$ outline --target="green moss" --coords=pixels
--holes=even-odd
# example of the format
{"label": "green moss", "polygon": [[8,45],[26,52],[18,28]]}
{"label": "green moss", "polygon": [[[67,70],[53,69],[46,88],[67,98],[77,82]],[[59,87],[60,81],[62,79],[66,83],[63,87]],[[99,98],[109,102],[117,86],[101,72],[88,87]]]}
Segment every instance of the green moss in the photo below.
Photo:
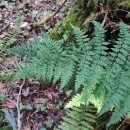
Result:
{"label": "green moss", "polygon": [[90,22],[94,20],[95,18],[95,13],[93,11],[85,20],[83,24],[83,28],[88,29]]}
{"label": "green moss", "polygon": [[81,5],[80,5],[76,3],[72,9],[70,11],[67,17],[63,20],[61,25],[57,26],[52,30],[51,34],[52,38],[58,40],[56,39],[63,38],[64,38],[65,41],[71,41],[68,39],[72,38],[72,30],[70,26],[70,24],[76,25],[77,26],[81,26],[84,20],[83,15],[84,17],[83,13],[84,13]]}
{"label": "green moss", "polygon": [[116,0],[118,1],[117,5],[121,7],[125,7],[126,9],[130,8],[130,0]]}
{"label": "green moss", "polygon": [[[73,40],[73,34],[71,29],[70,24],[72,24],[81,28],[88,29],[90,21],[96,20],[102,22],[104,17],[105,12],[112,8],[113,10],[120,9],[118,8],[123,7],[124,11],[126,8],[126,10],[130,9],[130,0],[114,0],[116,1],[111,0],[107,0],[107,2],[104,2],[103,9],[104,12],[103,15],[98,15],[101,14],[101,10],[99,8],[99,2],[103,2],[103,0],[94,0],[94,4],[92,0],[79,0],[81,1],[76,1],[72,7],[66,18],[62,21],[62,24],[57,26],[52,30],[51,34],[52,38],[58,40],[56,39],[64,38],[65,41],[69,42]],[[113,14],[111,14],[108,16],[110,19],[111,21]],[[96,17],[97,16],[99,17]]]}

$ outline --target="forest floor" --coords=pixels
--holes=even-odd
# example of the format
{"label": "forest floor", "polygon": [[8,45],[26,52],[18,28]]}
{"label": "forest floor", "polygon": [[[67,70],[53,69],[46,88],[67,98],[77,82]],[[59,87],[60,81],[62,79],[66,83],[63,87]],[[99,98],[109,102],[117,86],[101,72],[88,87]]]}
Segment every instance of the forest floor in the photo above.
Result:
{"label": "forest floor", "polygon": [[[17,102],[19,95],[22,100],[19,100],[20,110],[21,115],[20,118],[22,125],[20,130],[52,130],[58,127],[62,118],[65,113],[64,106],[69,99],[69,97],[72,91],[70,90],[65,93],[59,90],[60,84],[57,84],[53,87],[48,85],[44,86],[40,85],[39,81],[34,79],[30,79],[28,83],[23,85],[21,93],[19,93],[21,84],[22,86],[22,80],[12,83],[8,83],[4,81],[0,81],[0,93],[5,95],[6,97],[4,100],[0,101],[0,110],[4,110],[5,116],[1,113],[0,124],[0,130],[6,130],[6,129],[10,130],[10,127],[7,128],[7,124],[11,123],[11,120],[17,122],[10,125],[13,125],[17,124],[18,118]],[[0,40],[2,40],[10,31],[16,23],[16,18],[20,16],[21,22],[21,26],[23,34],[17,41],[14,45],[18,45],[23,43],[27,41],[33,40],[34,35],[40,36],[41,31],[48,33],[58,24],[60,24],[62,20],[66,15],[69,10],[70,6],[70,2],[67,2],[55,17],[47,23],[43,25],[36,27],[31,26],[37,22],[46,17],[50,14],[55,12],[62,4],[64,0],[57,0],[56,4],[53,0],[17,0],[19,1],[11,0],[3,0],[0,4]],[[8,57],[4,59],[0,57],[0,62],[8,68],[12,67],[14,62],[17,61],[17,57]]]}

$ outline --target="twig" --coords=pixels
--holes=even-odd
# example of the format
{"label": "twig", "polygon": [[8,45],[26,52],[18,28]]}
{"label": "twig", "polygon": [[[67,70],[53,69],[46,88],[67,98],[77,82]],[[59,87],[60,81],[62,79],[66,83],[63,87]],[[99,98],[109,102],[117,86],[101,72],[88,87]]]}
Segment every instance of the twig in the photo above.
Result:
{"label": "twig", "polygon": [[103,122],[98,126],[93,130],[97,130],[105,124],[107,124],[105,123],[109,120],[107,120]]}
{"label": "twig", "polygon": [[0,32],[3,32],[10,24],[10,23],[6,25],[1,29],[0,28]]}
{"label": "twig", "polygon": [[25,80],[24,80],[21,86],[20,87],[20,88],[17,100],[17,105],[18,117],[18,123],[17,121],[18,130],[22,129],[21,128],[20,113],[19,104],[21,92],[23,87],[25,83]]}
{"label": "twig", "polygon": [[43,25],[43,24],[48,22],[49,21],[60,11],[67,1],[68,0],[65,0],[59,8],[51,15],[43,19],[35,24],[34,25],[34,26],[38,26]]}
{"label": "twig", "polygon": [[105,16],[103,20],[102,24],[104,27],[104,23],[105,24],[107,19],[108,11],[105,13]]}
{"label": "twig", "polygon": [[18,120],[17,118],[17,124],[18,130],[22,129],[21,128],[20,114],[20,110],[19,105],[21,92],[23,87],[25,83],[25,80],[24,80],[20,87],[19,94],[18,92],[17,102],[15,102],[12,100],[8,98],[6,99],[8,100],[14,104],[16,105],[18,116],[17,115]]}
{"label": "twig", "polygon": [[119,130],[120,128],[124,123],[127,119],[124,119],[120,126],[115,130]]}
{"label": "twig", "polygon": [[129,13],[129,11],[122,9],[116,9],[114,10],[110,10],[113,11],[121,11]]}
{"label": "twig", "polygon": [[[30,92],[27,94],[33,94],[44,93],[44,91],[40,91],[36,92]],[[5,95],[6,97],[9,96],[18,96],[18,94],[8,94],[10,95]],[[24,92],[19,95],[25,94],[27,93],[25,92]]]}
{"label": "twig", "polygon": [[62,4],[56,11],[53,15],[53,17],[60,11],[67,1],[68,0],[65,0]]}
{"label": "twig", "polygon": [[12,100],[8,98],[6,98],[7,100],[11,102],[17,107],[17,103]]}

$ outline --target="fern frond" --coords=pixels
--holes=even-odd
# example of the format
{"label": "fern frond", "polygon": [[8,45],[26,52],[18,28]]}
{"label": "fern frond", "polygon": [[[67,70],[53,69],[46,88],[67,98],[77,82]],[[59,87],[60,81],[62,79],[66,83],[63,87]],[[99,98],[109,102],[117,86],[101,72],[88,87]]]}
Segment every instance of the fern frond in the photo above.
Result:
{"label": "fern frond", "polygon": [[32,57],[34,57],[35,56],[38,49],[37,45],[33,42],[28,42],[28,43],[17,46],[12,47],[14,48],[10,48],[7,50],[7,54],[16,56],[20,58],[24,58],[27,60],[25,61],[30,61]]}
{"label": "fern frond", "polygon": [[[112,51],[107,51],[109,43],[105,42],[105,30],[102,25],[97,22],[93,22],[95,30],[94,35],[92,39],[87,38],[84,31],[78,28],[71,25],[75,35],[76,39],[76,44],[73,43],[66,45],[63,44],[63,40],[59,41],[54,41],[47,35],[43,33],[43,37],[42,35],[41,38],[35,38],[36,50],[31,52],[35,52],[35,54],[31,56],[30,60],[26,64],[25,68],[20,71],[16,72],[15,79],[35,77],[39,80],[51,82],[52,80],[54,85],[59,80],[61,84],[61,89],[65,87],[69,82],[74,81],[73,86],[75,83],[75,91],[76,93],[79,89],[82,94],[78,94],[67,104],[66,108],[67,107],[73,108],[73,106],[79,107],[82,105],[87,105],[92,102],[98,109],[99,115],[114,109],[112,117],[108,125],[116,123],[119,121],[129,113],[130,109],[128,104],[129,104],[130,82],[130,38],[130,33],[126,24],[120,22],[120,31],[119,36],[117,41],[114,41]],[[67,129],[75,127],[75,121],[74,126],[72,125]],[[81,124],[85,127],[85,123]],[[128,105],[126,102],[127,99]],[[64,124],[67,125],[67,123]],[[80,124],[79,127],[80,130]]]}
{"label": "fern frond", "polygon": [[87,102],[84,100],[83,101],[84,95],[83,91],[81,94],[77,94],[73,97],[71,101],[68,102],[70,103],[66,103],[68,104],[64,107],[67,108],[80,107],[82,105],[86,105],[90,103],[94,105],[98,110],[99,113],[102,107],[104,102],[104,97],[106,96],[103,95],[99,97],[101,98],[97,98],[93,95],[91,95]]}
{"label": "fern frond", "polygon": [[[121,104],[123,104],[124,103],[126,99],[125,100],[125,95],[129,96],[126,94],[129,93],[130,88],[129,86],[130,82],[129,77],[130,77],[130,73],[129,69],[130,65],[129,51],[130,47],[130,41],[129,36],[130,38],[130,33],[129,33],[127,25],[120,23],[121,30],[120,31],[120,35],[119,33],[120,38],[118,38],[118,43],[117,41],[115,47],[113,50],[115,54],[114,56],[113,54],[114,60],[112,58],[112,64],[109,69],[107,73],[107,76],[105,80],[106,80],[104,84],[102,85],[106,86],[107,84],[108,92],[109,92],[103,106],[100,114],[102,114],[110,110],[111,108],[116,107],[115,110],[117,112],[114,112],[112,118],[108,124],[109,125],[116,123],[121,120],[121,118],[125,116],[129,111],[130,109],[126,109],[128,108],[125,106],[123,106],[127,108],[125,109],[119,109]],[[113,120],[115,117],[115,121]],[[120,112],[117,114],[115,113]]]}
{"label": "fern frond", "polygon": [[10,46],[10,45],[14,44],[17,40],[18,37],[20,37],[20,35],[22,32],[22,31],[19,25],[21,24],[21,20],[19,19],[21,19],[19,15],[17,15],[16,20],[16,24],[11,30],[0,42],[0,57],[5,57],[5,56],[7,52],[7,50]]}
{"label": "fern frond", "polygon": [[95,116],[91,113],[96,112],[96,109],[92,106],[87,106],[89,107],[83,106],[79,107],[75,107],[71,109],[73,110],[68,110],[67,113],[68,117],[63,117],[63,121],[59,127],[60,128],[63,130],[72,130],[70,129],[79,130],[93,130],[93,123],[95,122],[96,116]]}

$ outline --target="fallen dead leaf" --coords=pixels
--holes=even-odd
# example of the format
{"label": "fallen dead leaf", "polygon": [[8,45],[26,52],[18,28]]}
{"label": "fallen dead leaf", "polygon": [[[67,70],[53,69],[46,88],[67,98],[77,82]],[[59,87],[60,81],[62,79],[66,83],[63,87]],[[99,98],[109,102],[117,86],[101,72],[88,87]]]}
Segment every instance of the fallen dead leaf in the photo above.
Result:
{"label": "fallen dead leaf", "polygon": [[17,107],[16,106],[14,103],[7,101],[8,102],[4,102],[4,104],[2,106],[12,109]]}
{"label": "fallen dead leaf", "polygon": [[20,28],[24,28],[27,27],[28,23],[29,22],[25,22],[21,24],[20,27]]}
{"label": "fallen dead leaf", "polygon": [[38,14],[39,11],[38,10],[34,10],[33,9],[32,14]]}
{"label": "fallen dead leaf", "polygon": [[52,121],[51,117],[49,116],[47,116],[47,121]]}
{"label": "fallen dead leaf", "polygon": [[51,100],[52,100],[52,92],[46,92],[47,97]]}
{"label": "fallen dead leaf", "polygon": [[17,8],[20,10],[24,8],[25,8],[25,4],[24,3],[20,3]]}
{"label": "fallen dead leaf", "polygon": [[30,115],[32,116],[36,113],[40,111],[40,109],[38,108]]}
{"label": "fallen dead leaf", "polygon": [[25,125],[24,130],[31,130],[31,127],[30,126],[26,126]]}
{"label": "fallen dead leaf", "polygon": [[0,82],[0,93],[5,93],[5,83]]}
{"label": "fallen dead leaf", "polygon": [[70,90],[66,91],[66,96],[69,97],[73,91],[74,90]]}
{"label": "fallen dead leaf", "polygon": [[1,22],[4,18],[2,14],[0,14],[0,20]]}
{"label": "fallen dead leaf", "polygon": [[29,87],[27,87],[27,88],[23,90],[23,94],[26,98],[28,96],[29,92]]}
{"label": "fallen dead leaf", "polygon": [[59,96],[59,95],[58,91],[57,93],[52,92],[52,94],[55,98]]}
{"label": "fallen dead leaf", "polygon": [[36,98],[36,103],[44,104],[49,100],[46,98],[38,98],[37,100]]}
{"label": "fallen dead leaf", "polygon": [[58,85],[57,83],[55,87],[58,91],[60,87],[60,86],[59,82]]}
{"label": "fallen dead leaf", "polygon": [[35,40],[31,37],[27,40],[31,41]]}
{"label": "fallen dead leaf", "polygon": [[6,60],[4,58],[0,58],[0,63],[2,63]]}
{"label": "fallen dead leaf", "polygon": [[8,33],[4,32],[0,35],[0,39],[4,38],[7,34]]}

